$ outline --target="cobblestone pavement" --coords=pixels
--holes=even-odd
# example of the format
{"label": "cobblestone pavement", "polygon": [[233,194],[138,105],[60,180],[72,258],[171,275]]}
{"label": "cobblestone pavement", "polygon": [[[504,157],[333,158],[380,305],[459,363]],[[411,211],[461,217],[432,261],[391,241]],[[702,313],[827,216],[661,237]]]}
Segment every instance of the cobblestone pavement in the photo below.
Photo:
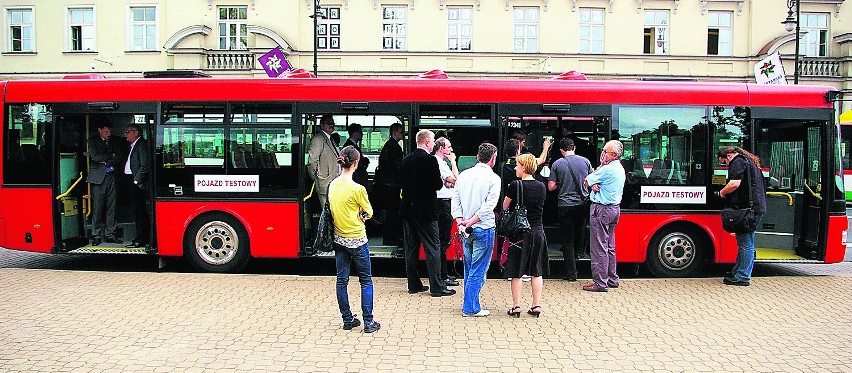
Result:
{"label": "cobblestone pavement", "polygon": [[[852,264],[760,266],[766,277],[755,278],[751,287],[724,287],[719,278],[687,279],[629,279],[608,293],[581,292],[581,283],[545,280],[544,312],[538,320],[525,314],[518,320],[504,315],[511,298],[506,280],[488,280],[482,294],[483,305],[494,313],[488,318],[461,318],[461,295],[441,298],[407,294],[403,278],[376,278],[376,316],[383,328],[374,334],[343,330],[334,295],[334,280],[331,276],[229,275],[12,268],[6,260],[0,272],[0,371],[88,372],[92,371],[205,372],[319,371],[342,372],[376,371],[483,372],[735,371],[742,372],[852,372]],[[350,283],[350,302],[360,304],[357,278]],[[525,283],[524,302],[530,302],[529,285]]]}

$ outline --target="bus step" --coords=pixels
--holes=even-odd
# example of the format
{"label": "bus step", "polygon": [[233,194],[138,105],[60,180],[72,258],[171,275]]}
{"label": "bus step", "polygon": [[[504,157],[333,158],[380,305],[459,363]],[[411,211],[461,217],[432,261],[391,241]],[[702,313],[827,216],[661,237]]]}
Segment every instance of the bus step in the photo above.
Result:
{"label": "bus step", "polygon": [[70,254],[147,254],[146,248],[130,248],[120,247],[112,246],[114,247],[106,246],[86,246],[67,252]]}

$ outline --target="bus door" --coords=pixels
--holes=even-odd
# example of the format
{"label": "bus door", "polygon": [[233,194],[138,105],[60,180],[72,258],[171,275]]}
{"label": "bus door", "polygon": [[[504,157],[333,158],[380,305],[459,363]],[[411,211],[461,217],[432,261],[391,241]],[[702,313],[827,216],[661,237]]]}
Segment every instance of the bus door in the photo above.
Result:
{"label": "bus door", "polygon": [[[360,146],[362,154],[366,159],[366,188],[375,216],[366,222],[367,235],[372,256],[394,256],[402,253],[398,249],[401,245],[402,235],[398,217],[389,215],[396,215],[397,207],[388,209],[384,182],[376,183],[376,171],[381,168],[380,157],[383,147],[395,145],[389,144],[391,128],[402,127],[403,138],[395,144],[402,148],[403,154],[409,154],[412,145],[405,137],[410,139],[411,121],[413,114],[413,105],[408,103],[364,102],[313,102],[299,105],[299,115],[302,126],[303,159],[304,175],[302,179],[301,227],[302,249],[301,256],[332,254],[317,253],[311,248],[316,235],[315,230],[321,210],[319,199],[319,189],[314,177],[319,181],[333,179],[334,175],[312,175],[308,165],[312,155],[317,154],[318,164],[317,173],[324,173],[322,164],[335,161],[328,159],[323,146],[315,146],[315,152],[311,151],[311,142],[315,136],[320,135],[320,122],[323,116],[330,116],[335,123],[330,137],[323,139],[334,144],[337,152],[351,142],[348,129],[355,128],[354,124],[360,125],[361,133],[353,133],[352,140]],[[355,141],[359,135],[361,141]],[[331,164],[324,168],[329,169]]]}
{"label": "bus door", "polygon": [[753,109],[755,141],[755,154],[759,157],[767,191],[767,210],[755,236],[756,259],[767,260],[823,260],[825,253],[825,237],[828,215],[828,203],[831,199],[832,185],[825,185],[826,181],[834,183],[826,175],[828,165],[834,164],[828,157],[824,144],[827,135],[825,130],[830,125],[829,121],[814,118],[798,119],[802,114],[793,110],[783,113],[772,113],[772,117],[786,119],[762,119],[760,110]]}
{"label": "bus door", "polygon": [[129,146],[125,139],[125,128],[132,123],[139,125],[143,129],[143,138],[150,138],[150,125],[154,120],[157,108],[155,103],[133,103],[99,102],[96,103],[69,103],[53,104],[56,142],[54,165],[57,165],[53,189],[57,247],[57,252],[77,252],[82,253],[103,252],[144,253],[146,248],[128,248],[124,247],[135,237],[135,225],[129,193],[129,185],[125,185],[122,177],[123,171],[123,162],[120,170],[113,169],[110,173],[115,177],[116,213],[114,236],[119,242],[93,241],[93,206],[92,185],[88,183],[90,156],[86,140],[99,136],[98,125],[109,124],[114,143],[121,149],[121,157],[126,157]]}
{"label": "bus door", "polygon": [[[504,146],[510,138],[526,137],[521,151],[533,154],[541,162],[535,178],[546,183],[550,175],[550,165],[562,156],[559,150],[559,143],[564,138],[570,138],[575,143],[576,153],[589,159],[594,168],[599,162],[598,151],[609,138],[612,109],[612,105],[574,104],[500,104],[498,108],[501,125],[501,137]],[[562,239],[560,232],[557,209],[558,191],[549,191],[545,202],[543,220],[546,235],[551,247],[559,247]],[[501,164],[500,171],[504,186],[516,178],[512,162],[507,156],[508,151],[501,144],[499,158]],[[544,154],[544,139],[551,141],[550,150]],[[562,258],[561,252],[553,251],[549,257]],[[588,253],[588,237],[584,242]],[[578,250],[575,255],[586,255]]]}

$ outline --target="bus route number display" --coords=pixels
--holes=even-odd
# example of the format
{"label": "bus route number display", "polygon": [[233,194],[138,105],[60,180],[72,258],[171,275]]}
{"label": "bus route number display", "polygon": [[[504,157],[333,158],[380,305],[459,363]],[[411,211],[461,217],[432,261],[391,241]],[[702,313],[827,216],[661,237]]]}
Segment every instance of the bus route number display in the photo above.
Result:
{"label": "bus route number display", "polygon": [[702,204],[706,203],[706,187],[672,186],[642,186],[640,203],[687,204]]}
{"label": "bus route number display", "polygon": [[194,187],[195,192],[259,192],[259,175],[195,175]]}

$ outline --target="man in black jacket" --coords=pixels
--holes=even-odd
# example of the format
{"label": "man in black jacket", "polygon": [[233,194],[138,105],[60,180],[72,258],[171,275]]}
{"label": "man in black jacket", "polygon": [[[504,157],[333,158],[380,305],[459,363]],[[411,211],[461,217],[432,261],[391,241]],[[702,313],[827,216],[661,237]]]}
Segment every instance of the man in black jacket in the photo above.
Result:
{"label": "man in black jacket", "polygon": [[399,216],[400,196],[400,169],[403,157],[403,151],[398,142],[403,138],[403,127],[401,123],[393,123],[389,129],[389,138],[382,148],[378,162],[378,166],[375,172],[374,189],[378,202],[375,207],[386,210],[386,218],[384,224],[384,232],[383,245],[402,246],[401,230]]}
{"label": "man in black jacket", "polygon": [[90,162],[90,166],[87,181],[91,184],[93,205],[92,236],[92,244],[97,247],[103,239],[108,243],[122,243],[115,237],[116,224],[117,184],[116,176],[124,164],[124,149],[120,138],[111,134],[112,126],[107,122],[103,122],[98,125],[98,134],[90,137],[87,142]]}
{"label": "man in black jacket", "polygon": [[150,243],[150,221],[147,203],[147,198],[150,188],[150,150],[147,142],[142,136],[141,128],[135,124],[131,124],[127,126],[125,133],[127,141],[130,143],[130,150],[127,161],[124,168],[124,174],[130,179],[131,187],[131,198],[134,210],[136,233],[136,238],[129,244],[125,247],[132,248],[145,247]]}
{"label": "man in black jacket", "polygon": [[417,270],[419,258],[419,248],[422,242],[426,256],[426,263],[432,297],[436,297],[454,295],[455,291],[447,288],[444,281],[440,276],[440,249],[437,216],[437,192],[443,186],[438,165],[434,158],[430,153],[434,146],[435,138],[434,133],[428,130],[420,130],[416,135],[417,149],[403,159],[400,170],[400,178],[402,190],[402,201],[400,207],[400,216],[403,221],[405,244],[405,259],[409,293],[416,293],[429,290],[429,287],[423,286]]}
{"label": "man in black jacket", "polygon": [[363,186],[367,187],[368,177],[367,169],[371,161],[362,153],[360,144],[363,137],[363,130],[361,125],[357,123],[352,123],[347,127],[348,137],[342,148],[341,149],[351,145],[357,149],[361,155],[356,169],[353,175],[353,181]]}

